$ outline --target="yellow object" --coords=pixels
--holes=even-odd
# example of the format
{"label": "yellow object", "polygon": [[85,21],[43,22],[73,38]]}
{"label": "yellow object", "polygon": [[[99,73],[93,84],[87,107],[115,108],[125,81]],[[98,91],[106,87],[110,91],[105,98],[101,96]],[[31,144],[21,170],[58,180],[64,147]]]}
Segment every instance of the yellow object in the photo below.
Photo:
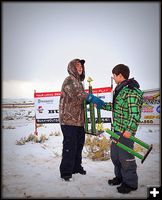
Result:
{"label": "yellow object", "polygon": [[159,92],[153,95],[153,97],[155,100],[159,95],[160,97],[160,93]]}
{"label": "yellow object", "polygon": [[91,82],[94,80],[90,77],[88,77],[87,82],[89,82],[89,86],[91,86]]}
{"label": "yellow object", "polygon": [[103,125],[103,123],[99,123],[96,125],[96,129],[99,131],[103,131],[104,130]]}

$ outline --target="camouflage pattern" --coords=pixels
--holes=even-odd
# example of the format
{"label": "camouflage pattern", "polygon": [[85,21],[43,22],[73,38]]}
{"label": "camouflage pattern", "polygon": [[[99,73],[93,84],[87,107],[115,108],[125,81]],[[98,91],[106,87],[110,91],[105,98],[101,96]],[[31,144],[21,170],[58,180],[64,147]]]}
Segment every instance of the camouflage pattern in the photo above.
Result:
{"label": "camouflage pattern", "polygon": [[78,59],[74,59],[68,64],[68,68],[67,68],[69,75],[69,76],[65,78],[65,79],[62,86],[60,99],[59,106],[59,120],[61,125],[67,125],[80,126],[84,126],[84,105],[83,103],[85,99],[86,99],[88,94],[84,91],[84,88],[82,82],[84,80],[85,76],[85,72],[84,65],[82,65],[83,69],[83,71],[82,75],[79,75],[76,68],[76,62],[80,60]]}

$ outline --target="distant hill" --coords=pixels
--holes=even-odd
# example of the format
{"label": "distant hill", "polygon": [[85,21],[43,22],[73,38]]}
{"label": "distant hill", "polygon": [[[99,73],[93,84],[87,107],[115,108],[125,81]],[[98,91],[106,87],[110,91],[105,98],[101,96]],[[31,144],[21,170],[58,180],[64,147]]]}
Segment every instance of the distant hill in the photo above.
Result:
{"label": "distant hill", "polygon": [[34,98],[3,98],[2,100],[2,104],[20,104],[25,103],[23,104],[28,103],[34,103]]}

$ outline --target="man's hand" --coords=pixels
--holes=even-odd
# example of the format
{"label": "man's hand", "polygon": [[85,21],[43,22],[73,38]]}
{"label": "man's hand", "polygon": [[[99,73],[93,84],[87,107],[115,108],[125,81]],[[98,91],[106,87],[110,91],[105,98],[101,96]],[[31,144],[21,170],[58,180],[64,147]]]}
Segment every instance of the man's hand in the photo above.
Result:
{"label": "man's hand", "polygon": [[132,134],[128,131],[126,131],[123,133],[123,137],[128,138],[129,139],[131,135]]}

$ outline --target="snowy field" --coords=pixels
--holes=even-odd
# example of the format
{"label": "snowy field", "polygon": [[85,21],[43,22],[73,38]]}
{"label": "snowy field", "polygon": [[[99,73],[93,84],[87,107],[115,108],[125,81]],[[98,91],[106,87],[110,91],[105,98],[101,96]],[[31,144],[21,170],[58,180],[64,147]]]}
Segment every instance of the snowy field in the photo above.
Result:
{"label": "snowy field", "polygon": [[[58,135],[52,135],[51,133],[60,131],[59,124],[45,124],[38,128],[38,137],[43,134],[49,139],[42,143],[36,143],[32,141],[27,142],[23,145],[17,145],[17,141],[34,133],[34,111],[33,106],[29,108],[3,108],[2,115],[2,175],[1,193],[2,198],[58,198],[84,198],[93,198],[100,199],[98,198],[113,199],[146,199],[148,195],[148,186],[161,186],[161,181],[160,177],[161,175],[160,136],[160,125],[155,125],[149,126],[143,125],[139,126],[136,136],[140,139],[149,144],[153,144],[154,147],[142,165],[141,160],[137,158],[136,159],[138,167],[137,171],[139,180],[138,190],[132,192],[128,194],[121,194],[117,192],[116,186],[109,186],[107,180],[114,177],[113,165],[110,159],[105,161],[94,161],[87,156],[86,148],[83,149],[83,166],[88,173],[85,175],[75,174],[70,182],[65,182],[60,178],[59,167],[61,161],[62,145],[62,134]],[[109,134],[104,133],[107,138]]]}

